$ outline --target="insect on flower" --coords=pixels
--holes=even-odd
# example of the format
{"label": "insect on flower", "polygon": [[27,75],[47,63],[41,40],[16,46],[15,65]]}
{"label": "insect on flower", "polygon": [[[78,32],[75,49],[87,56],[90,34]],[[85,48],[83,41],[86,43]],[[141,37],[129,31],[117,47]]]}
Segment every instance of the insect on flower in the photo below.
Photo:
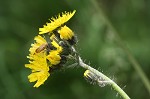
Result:
{"label": "insect on flower", "polygon": [[50,50],[52,50],[57,49],[50,43],[46,43],[44,44],[43,44],[36,49],[35,52],[38,53],[39,53],[46,49],[46,52],[50,52]]}
{"label": "insect on flower", "polygon": [[39,53],[45,49],[47,49],[45,48],[49,45],[47,43],[45,44],[43,44],[36,49],[35,52],[38,53]]}

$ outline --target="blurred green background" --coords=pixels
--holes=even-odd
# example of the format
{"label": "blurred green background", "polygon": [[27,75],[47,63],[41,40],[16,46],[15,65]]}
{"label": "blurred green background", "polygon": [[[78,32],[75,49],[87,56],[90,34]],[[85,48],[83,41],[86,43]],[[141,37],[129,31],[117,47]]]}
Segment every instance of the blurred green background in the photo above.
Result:
{"label": "blurred green background", "polygon": [[[78,45],[78,50],[85,62],[91,65],[95,68],[100,70],[109,77],[115,80],[121,88],[123,88],[128,95],[133,99],[149,99],[150,94],[145,87],[140,78],[138,74],[135,70],[132,65],[129,61],[126,54],[118,44],[121,42],[116,42],[117,38],[106,23],[106,20],[103,19],[103,14],[98,11],[96,6],[91,2],[93,0],[1,0],[0,3],[0,99],[120,99],[121,97],[110,86],[100,87],[96,85],[91,85],[85,81],[83,77],[84,69],[80,68],[76,68],[59,71],[52,74],[44,84],[38,88],[34,88],[32,87],[34,83],[29,83],[27,77],[30,73],[30,70],[24,67],[24,64],[28,63],[28,59],[26,57],[29,53],[30,44],[33,43],[33,39],[38,33],[38,29],[44,25],[51,17],[65,11],[70,11],[77,10],[75,15],[67,24],[77,35],[79,40]],[[149,79],[150,79],[150,11],[150,0],[95,0],[97,4],[105,14],[107,18],[112,24],[112,25],[118,32],[118,33],[127,47],[128,47],[132,54],[140,64],[143,70]]]}

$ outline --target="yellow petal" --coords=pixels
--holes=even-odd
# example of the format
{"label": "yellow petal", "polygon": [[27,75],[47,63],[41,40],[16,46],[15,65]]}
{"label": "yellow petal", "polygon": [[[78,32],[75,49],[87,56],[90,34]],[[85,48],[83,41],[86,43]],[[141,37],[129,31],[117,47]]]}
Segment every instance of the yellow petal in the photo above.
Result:
{"label": "yellow petal", "polygon": [[40,53],[34,54],[30,54],[29,56],[31,60],[30,59],[30,64],[25,64],[26,69],[27,68],[29,68],[33,71],[32,72],[28,77],[28,78],[30,82],[34,82],[37,81],[35,85],[34,86],[34,87],[38,87],[45,82],[46,79],[47,81],[47,77],[48,78],[50,74],[49,73],[49,66],[47,65],[46,52],[42,53],[44,52]]}
{"label": "yellow petal", "polygon": [[43,85],[45,81],[46,81],[50,74],[47,72],[37,72],[30,74],[28,77],[28,78],[30,82],[34,82],[37,81],[35,85],[33,86],[35,87],[39,87],[42,83]]}
{"label": "yellow petal", "polygon": [[62,13],[62,17],[61,15],[57,15],[59,16],[55,18],[51,18],[50,23],[47,23],[47,25],[44,25],[43,28],[39,28],[39,34],[42,34],[50,32],[51,34],[51,32],[65,23],[74,15],[76,11],[75,10],[71,13],[72,12],[68,12]]}
{"label": "yellow petal", "polygon": [[54,39],[51,43],[57,50],[57,52],[61,53],[63,49],[60,45],[59,47],[59,45]]}

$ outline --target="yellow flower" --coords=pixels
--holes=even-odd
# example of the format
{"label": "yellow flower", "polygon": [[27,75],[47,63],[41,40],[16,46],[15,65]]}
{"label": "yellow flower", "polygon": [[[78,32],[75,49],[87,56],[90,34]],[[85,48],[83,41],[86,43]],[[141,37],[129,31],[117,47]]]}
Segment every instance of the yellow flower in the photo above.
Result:
{"label": "yellow flower", "polygon": [[46,44],[47,43],[46,40],[41,36],[39,35],[35,37],[34,40],[37,41],[33,44],[30,45],[33,46],[29,49],[30,53],[31,54],[35,54],[36,49],[42,45],[42,44]]}
{"label": "yellow flower", "polygon": [[[67,12],[60,14],[55,18],[54,17],[49,20],[51,21],[42,27],[44,28],[39,28],[39,34],[51,33],[53,33],[49,35],[45,35],[47,36],[45,37],[50,36],[48,40],[39,35],[34,38],[35,42],[36,43],[31,44],[31,48],[29,50],[30,53],[29,56],[26,57],[29,58],[29,64],[25,64],[25,67],[31,69],[32,73],[28,76],[29,82],[36,82],[34,86],[34,87],[38,87],[44,83],[50,75],[49,71],[50,72],[52,72],[56,65],[57,67],[60,62],[62,63],[62,61],[60,60],[64,59],[65,61],[65,57],[59,55],[64,55],[63,52],[63,46],[62,42],[66,40],[71,40],[74,35],[74,34],[70,28],[66,26],[64,26],[64,22],[65,23],[74,15],[76,11],[75,10],[72,12]],[[64,61],[63,65],[65,63]],[[63,39],[65,40],[62,40]]]}
{"label": "yellow flower", "polygon": [[49,71],[49,66],[47,66],[46,56],[46,52],[45,51],[40,53],[36,53],[35,55],[35,53],[38,47],[39,48],[41,45],[46,44],[47,44],[46,40],[41,36],[39,35],[35,37],[34,40],[37,41],[33,44],[31,44],[31,48],[29,49],[30,53],[29,56],[26,57],[30,59],[29,63],[30,61],[30,64],[25,64],[25,67],[29,68],[33,71],[32,72],[28,77],[28,78],[30,82],[34,82],[37,81],[35,85],[34,86],[34,87],[38,87],[46,81],[49,76],[50,75],[48,71]]}
{"label": "yellow flower", "polygon": [[56,65],[60,63],[61,58],[58,51],[56,50],[52,50],[51,52],[50,50],[49,56],[48,54],[47,58],[50,62],[52,65]]}
{"label": "yellow flower", "polygon": [[62,27],[61,28],[58,32],[60,35],[61,40],[62,39],[69,40],[70,39],[71,40],[74,35],[74,34],[70,28],[65,25],[66,26]]}
{"label": "yellow flower", "polygon": [[65,23],[74,15],[76,11],[75,10],[71,13],[72,12],[68,12],[62,13],[62,15],[59,14],[58,17],[54,18],[55,17],[51,18],[50,23],[47,23],[47,24],[42,27],[44,28],[39,28],[39,34],[42,34],[50,32],[51,34],[51,32]]}
{"label": "yellow flower", "polygon": [[41,52],[43,53],[31,54],[30,55],[28,58],[32,61],[30,61],[29,60],[30,64],[25,64],[26,69],[27,68],[29,68],[33,71],[32,72],[28,77],[28,78],[30,82],[34,82],[37,81],[35,85],[34,86],[34,87],[38,87],[46,81],[49,76],[50,75],[48,71],[49,71],[49,66],[47,65],[46,56],[46,52]]}

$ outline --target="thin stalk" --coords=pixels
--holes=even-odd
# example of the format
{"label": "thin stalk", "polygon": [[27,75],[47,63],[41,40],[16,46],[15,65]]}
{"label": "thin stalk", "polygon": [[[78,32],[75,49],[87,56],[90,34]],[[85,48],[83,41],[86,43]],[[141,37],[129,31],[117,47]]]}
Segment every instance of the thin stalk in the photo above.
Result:
{"label": "thin stalk", "polygon": [[111,82],[109,83],[114,89],[115,90],[119,93],[117,94],[119,94],[125,99],[130,99],[128,95],[118,86],[115,82],[102,73],[88,65],[84,63],[80,56],[79,57],[79,65],[84,68],[91,71],[92,72],[102,78],[106,81]]}
{"label": "thin stalk", "polygon": [[99,15],[99,17],[100,15],[102,19],[103,17],[103,19],[106,24],[111,30],[113,34],[114,34],[116,39],[115,38],[116,41],[124,51],[126,54],[128,58],[128,59],[139,76],[145,86],[149,93],[150,93],[150,82],[148,78],[142,69],[141,66],[132,54],[127,47],[123,42],[120,36],[119,35],[119,34],[113,26],[106,16],[103,12],[99,5],[98,6],[98,2],[95,0],[91,0],[92,3],[96,10],[98,11]]}

